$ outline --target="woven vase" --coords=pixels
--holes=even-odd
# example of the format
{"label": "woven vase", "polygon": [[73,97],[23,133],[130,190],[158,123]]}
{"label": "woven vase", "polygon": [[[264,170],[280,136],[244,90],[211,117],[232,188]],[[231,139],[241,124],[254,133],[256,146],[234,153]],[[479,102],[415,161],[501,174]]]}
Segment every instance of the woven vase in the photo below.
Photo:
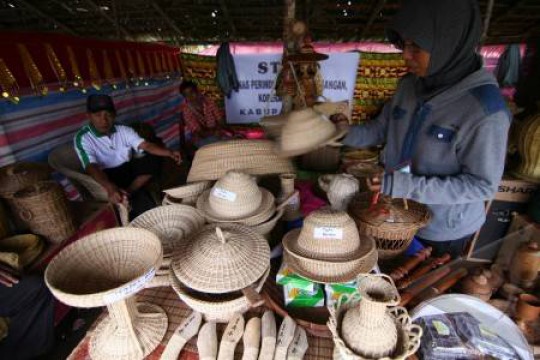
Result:
{"label": "woven vase", "polygon": [[396,349],[398,338],[398,330],[394,319],[387,310],[389,306],[396,306],[399,302],[399,296],[393,282],[389,282],[387,276],[369,275],[360,278],[358,291],[361,296],[361,300],[359,305],[348,310],[343,317],[342,326],[342,334],[343,338],[349,347],[355,352],[365,357],[374,359],[383,358],[391,355]]}
{"label": "woven vase", "polygon": [[529,181],[540,182],[540,114],[536,114],[527,119],[518,136],[518,149],[521,156],[521,161],[514,174],[519,177]]}
{"label": "woven vase", "polygon": [[62,189],[59,185],[52,181],[43,181],[16,192],[11,200],[14,212],[24,221],[33,233],[43,236],[52,243],[60,243],[72,235],[76,230],[69,208],[68,202]]}
{"label": "woven vase", "polygon": [[[294,185],[295,185],[296,173],[286,173],[280,175],[281,189],[280,193],[277,199],[277,203],[281,203],[294,193],[295,189]],[[295,199],[290,201],[288,205],[284,209],[283,219],[286,221],[291,221],[295,220],[300,217],[300,201],[299,196]]]}
{"label": "woven vase", "polygon": [[359,189],[359,182],[354,176],[346,174],[341,174],[334,177],[331,181],[328,189],[327,196],[332,207],[332,209],[340,211],[346,211],[349,204],[353,197],[358,193]]}

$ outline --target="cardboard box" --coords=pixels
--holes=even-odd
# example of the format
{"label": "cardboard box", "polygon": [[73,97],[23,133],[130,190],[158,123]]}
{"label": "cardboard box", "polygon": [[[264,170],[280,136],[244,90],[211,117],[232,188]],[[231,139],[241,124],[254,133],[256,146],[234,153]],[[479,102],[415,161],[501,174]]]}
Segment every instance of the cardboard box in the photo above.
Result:
{"label": "cardboard box", "polygon": [[283,286],[285,305],[288,307],[323,307],[325,304],[325,298],[323,289],[321,285],[315,284],[316,286],[313,292],[306,291],[292,286],[288,285]]}
{"label": "cardboard box", "polygon": [[318,285],[317,284],[298,275],[293,272],[287,266],[283,262],[276,276],[276,280],[277,284],[284,286],[290,286],[291,288],[295,288],[311,293],[316,291]]}
{"label": "cardboard box", "polygon": [[512,178],[509,176],[505,176],[501,181],[498,188],[498,191],[495,196],[495,200],[510,202],[527,203],[530,199],[532,195],[538,188],[538,183],[535,183],[523,180]]}

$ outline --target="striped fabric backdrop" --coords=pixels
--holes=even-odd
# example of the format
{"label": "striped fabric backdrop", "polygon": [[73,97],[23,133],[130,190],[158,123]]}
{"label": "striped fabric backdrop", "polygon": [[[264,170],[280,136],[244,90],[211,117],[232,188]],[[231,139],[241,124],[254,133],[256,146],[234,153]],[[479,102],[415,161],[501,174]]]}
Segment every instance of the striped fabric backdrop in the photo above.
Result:
{"label": "striped fabric backdrop", "polygon": [[[73,137],[77,130],[87,122],[86,113],[86,99],[88,95],[96,92],[92,90],[85,94],[75,90],[64,93],[52,93],[44,97],[23,97],[18,105],[5,101],[0,101],[0,167],[18,161],[31,161],[46,162],[48,153],[57,146],[73,141]],[[153,126],[158,136],[165,142],[167,146],[176,148],[179,144],[178,112],[180,101],[178,89],[179,82],[175,81],[154,82],[147,86],[118,90],[114,90],[110,87],[101,89],[100,93],[108,93],[113,97],[118,114],[117,123],[126,124],[138,121],[149,123]]]}

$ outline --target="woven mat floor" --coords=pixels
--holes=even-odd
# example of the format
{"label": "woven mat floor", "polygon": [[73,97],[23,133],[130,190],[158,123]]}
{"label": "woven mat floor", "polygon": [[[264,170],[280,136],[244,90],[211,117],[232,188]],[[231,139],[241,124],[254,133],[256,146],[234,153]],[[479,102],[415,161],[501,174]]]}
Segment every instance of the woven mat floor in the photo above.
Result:
{"label": "woven mat floor", "polygon": [[[168,316],[169,324],[168,330],[162,342],[155,351],[145,358],[148,360],[158,360],[172,334],[177,327],[192,311],[188,306],[181,301],[171,287],[161,287],[159,288],[147,289],[141,292],[138,296],[138,300],[144,302],[149,302],[160,306],[164,309]],[[309,348],[304,358],[306,360],[323,360],[332,359],[333,343],[331,339],[319,338],[308,335]],[[73,351],[67,360],[91,360],[88,351],[89,337],[92,332],[94,327],[101,318],[100,317]],[[198,359],[196,347],[196,338],[193,338],[186,346],[178,358],[180,360],[194,360]],[[235,359],[241,360],[242,355],[242,345],[240,341],[236,349]],[[245,314],[246,320],[254,316],[261,315],[261,311]],[[218,326],[220,333],[224,330],[225,324]],[[278,322],[282,320],[278,318]]]}

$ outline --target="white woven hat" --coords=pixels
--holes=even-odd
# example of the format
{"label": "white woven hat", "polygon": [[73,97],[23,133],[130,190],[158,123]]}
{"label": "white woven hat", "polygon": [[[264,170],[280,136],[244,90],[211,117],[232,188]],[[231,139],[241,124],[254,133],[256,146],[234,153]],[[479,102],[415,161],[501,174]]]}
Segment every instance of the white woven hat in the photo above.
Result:
{"label": "white woven hat", "polygon": [[284,257],[285,261],[294,272],[315,282],[336,283],[352,281],[361,273],[369,272],[375,265],[377,261],[377,254],[374,240],[370,237],[365,236],[361,238],[354,222],[346,212],[327,209],[312,212],[305,220],[302,228],[292,230],[283,237]]}
{"label": "white woven hat", "polygon": [[200,195],[197,201],[197,207],[210,222],[237,222],[249,225],[257,225],[269,219],[275,212],[275,197],[267,190],[259,187],[253,177],[244,173],[236,171],[229,171],[209,190],[207,190]]}
{"label": "white woven hat", "polygon": [[310,108],[291,112],[285,125],[282,129],[281,137],[275,150],[278,155],[282,157],[290,157],[308,153],[322,146],[335,144],[337,146],[341,145],[334,142],[345,135],[346,131],[337,129],[335,125],[325,116]]}
{"label": "white woven hat", "polygon": [[217,225],[213,224],[206,226],[193,236],[192,241],[186,246],[181,247],[175,256],[171,265],[174,274],[183,284],[197,291],[216,294],[226,293],[241,290],[253,284],[261,278],[270,265],[270,249],[266,239],[249,228],[242,225],[229,223]]}

